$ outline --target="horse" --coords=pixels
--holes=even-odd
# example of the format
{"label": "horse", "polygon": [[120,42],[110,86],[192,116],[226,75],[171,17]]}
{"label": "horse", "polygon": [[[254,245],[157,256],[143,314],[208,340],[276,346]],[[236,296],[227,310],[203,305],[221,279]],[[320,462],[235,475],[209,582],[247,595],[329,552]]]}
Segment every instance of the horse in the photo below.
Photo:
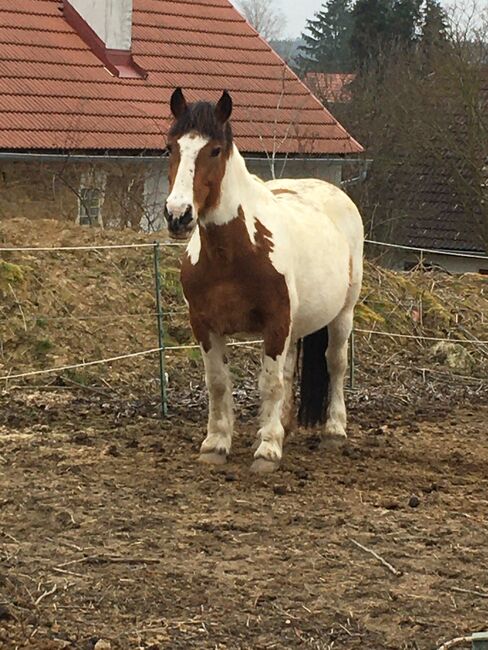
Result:
{"label": "horse", "polygon": [[353,312],[361,290],[364,233],[361,215],[353,202],[339,187],[318,179],[282,179],[265,182],[250,173],[234,141],[230,120],[234,103],[226,90],[217,103],[201,101],[188,103],[180,87],[171,95],[170,106],[173,119],[167,138],[169,192],[164,209],[170,236],[178,240],[189,240],[181,265],[180,278],[194,336],[201,347],[209,402],[207,434],[201,445],[199,460],[212,466],[225,463],[231,449],[234,422],[231,378],[226,355],[226,337],[238,334],[257,334],[263,339],[262,364],[258,382],[261,398],[260,422],[251,469],[259,474],[273,471],[280,466],[285,431],[289,431],[294,419],[293,389],[298,350],[301,341],[301,378],[298,423],[306,427],[320,426],[323,443],[336,448],[346,440],[346,413],[343,384],[347,365],[347,342],[352,330]]}

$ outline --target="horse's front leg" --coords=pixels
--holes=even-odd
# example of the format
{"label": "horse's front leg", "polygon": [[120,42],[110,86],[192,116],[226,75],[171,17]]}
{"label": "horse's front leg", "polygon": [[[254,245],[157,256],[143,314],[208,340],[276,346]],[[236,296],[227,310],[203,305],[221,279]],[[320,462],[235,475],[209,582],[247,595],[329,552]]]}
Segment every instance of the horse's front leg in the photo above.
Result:
{"label": "horse's front leg", "polygon": [[209,407],[207,435],[201,446],[199,461],[210,464],[224,464],[231,449],[233,429],[233,411],[232,388],[230,374],[225,354],[226,348],[224,338],[214,335],[210,336],[211,348],[206,352],[202,347],[202,352],[205,368],[205,377],[209,399]]}
{"label": "horse's front leg", "polygon": [[258,438],[259,444],[255,452],[252,470],[259,473],[273,472],[278,467],[281,460],[284,435],[284,428],[282,422],[282,415],[285,392],[284,370],[289,346],[289,340],[287,340],[282,353],[275,356],[270,356],[265,343],[262,367],[259,379],[259,386],[262,400],[261,415],[261,426],[258,432]]}

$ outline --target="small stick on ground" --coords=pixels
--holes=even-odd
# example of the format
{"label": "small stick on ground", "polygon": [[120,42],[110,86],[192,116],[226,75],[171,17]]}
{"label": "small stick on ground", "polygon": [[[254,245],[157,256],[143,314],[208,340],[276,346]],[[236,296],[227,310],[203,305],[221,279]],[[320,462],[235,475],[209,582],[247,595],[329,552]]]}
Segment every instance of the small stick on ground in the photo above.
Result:
{"label": "small stick on ground", "polygon": [[484,598],[488,598],[488,592],[480,591],[457,587],[451,587],[451,590],[456,592],[470,594],[478,596]]}
{"label": "small stick on ground", "polygon": [[465,636],[461,637],[458,637],[449,641],[446,642],[436,649],[439,650],[447,650],[463,643],[471,642],[473,640],[472,636]]}
{"label": "small stick on ground", "polygon": [[353,538],[349,538],[351,542],[364,551],[370,554],[374,557],[384,566],[392,573],[396,576],[402,576],[403,572],[397,569],[378,554],[371,549],[363,545],[354,539]]}
{"label": "small stick on ground", "polygon": [[52,571],[53,571],[58,573],[70,575],[82,578],[87,578],[87,576],[82,574],[67,570],[61,569],[53,566]]}
{"label": "small stick on ground", "polygon": [[48,596],[53,594],[55,593],[57,589],[57,585],[55,584],[51,590],[47,591],[40,595],[34,603],[35,606],[38,606],[41,601]]}

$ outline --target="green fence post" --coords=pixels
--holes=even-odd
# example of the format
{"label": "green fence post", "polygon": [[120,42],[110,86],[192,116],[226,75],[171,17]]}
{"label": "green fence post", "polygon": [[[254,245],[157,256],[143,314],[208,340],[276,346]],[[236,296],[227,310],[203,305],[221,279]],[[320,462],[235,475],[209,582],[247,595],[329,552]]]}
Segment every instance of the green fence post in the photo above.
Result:
{"label": "green fence post", "polygon": [[153,251],[155,286],[156,309],[158,333],[159,349],[159,364],[161,400],[161,412],[163,417],[167,417],[167,404],[166,385],[165,368],[164,345],[164,337],[163,314],[161,304],[161,291],[160,268],[160,243],[155,241]]}
{"label": "green fence post", "polygon": [[479,632],[473,633],[472,638],[472,650],[488,650],[488,631],[483,632]]}

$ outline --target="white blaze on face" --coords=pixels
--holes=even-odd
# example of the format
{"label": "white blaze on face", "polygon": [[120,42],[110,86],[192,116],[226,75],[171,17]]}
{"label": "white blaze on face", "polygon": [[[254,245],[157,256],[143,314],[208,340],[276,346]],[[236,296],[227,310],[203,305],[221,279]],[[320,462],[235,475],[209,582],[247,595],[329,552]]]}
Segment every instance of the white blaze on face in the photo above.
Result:
{"label": "white blaze on face", "polygon": [[190,205],[193,209],[193,214],[197,217],[193,196],[193,190],[196,160],[199,153],[205,145],[209,142],[209,138],[194,133],[192,134],[186,134],[177,140],[180,151],[180,160],[176,176],[172,190],[167,200],[167,208],[174,218],[179,218],[184,214]]}

